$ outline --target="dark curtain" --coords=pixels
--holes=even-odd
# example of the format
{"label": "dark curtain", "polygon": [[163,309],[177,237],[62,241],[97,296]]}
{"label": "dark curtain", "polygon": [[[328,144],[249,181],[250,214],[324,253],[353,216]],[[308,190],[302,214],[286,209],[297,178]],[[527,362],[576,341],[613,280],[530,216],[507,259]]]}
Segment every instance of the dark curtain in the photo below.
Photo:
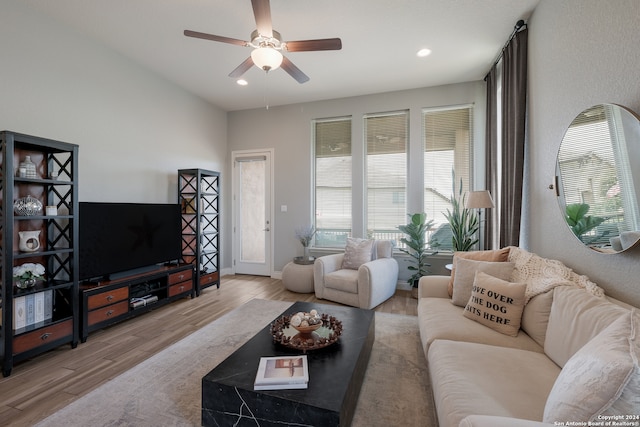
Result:
{"label": "dark curtain", "polygon": [[[527,52],[528,30],[525,28],[515,33],[503,50],[502,63],[502,105],[501,112],[497,113],[496,96],[496,65],[492,68],[486,78],[487,83],[486,184],[493,197],[497,212],[486,213],[494,220],[487,222],[484,236],[486,248],[493,248],[519,245],[522,204],[526,132],[527,78]],[[501,114],[501,142],[497,137],[497,115]],[[502,175],[500,180],[495,174],[499,162]],[[494,241],[496,234],[493,230],[494,224],[498,224],[497,237],[498,242]],[[499,160],[497,152],[501,153]]]}
{"label": "dark curtain", "polygon": [[500,194],[500,247],[513,246],[518,246],[520,234],[525,147],[526,132],[527,78],[527,50],[528,30],[518,31],[506,47],[503,58],[502,112],[502,182]]}
{"label": "dark curtain", "polygon": [[[485,177],[486,189],[489,190],[494,200],[494,206],[500,206],[497,188],[497,181],[493,179],[493,175],[497,162],[497,117],[496,76],[497,72],[496,65],[494,65],[485,79],[487,86],[486,108],[487,120],[485,139],[486,143],[485,162]],[[485,209],[486,216],[483,224],[484,228],[481,242],[482,246],[480,249],[494,249],[493,229],[497,219],[494,209]]]}

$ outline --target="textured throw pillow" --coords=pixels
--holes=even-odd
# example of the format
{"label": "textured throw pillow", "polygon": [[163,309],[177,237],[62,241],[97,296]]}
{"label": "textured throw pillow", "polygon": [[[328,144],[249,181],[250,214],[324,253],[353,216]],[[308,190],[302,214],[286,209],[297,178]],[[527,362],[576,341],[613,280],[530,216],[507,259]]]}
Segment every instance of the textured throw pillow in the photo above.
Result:
{"label": "textured throw pillow", "polygon": [[363,264],[372,260],[372,250],[374,241],[370,239],[347,238],[347,241],[342,266],[343,269],[352,269],[356,270]]}
{"label": "textured throw pillow", "polygon": [[452,299],[452,304],[465,307],[468,302],[471,295],[473,283],[477,271],[481,271],[503,280],[509,281],[514,267],[513,263],[505,262],[487,262],[470,260],[461,258],[457,263],[457,271],[454,283]]}
{"label": "textured throw pillow", "polygon": [[640,317],[635,309],[624,315],[602,331],[571,357],[560,373],[548,397],[544,411],[543,421],[547,423],[570,420],[579,422],[598,421],[600,415],[638,415],[640,406]]}
{"label": "textured throw pillow", "polygon": [[507,262],[510,250],[509,246],[504,248],[497,250],[469,251],[465,252],[461,251],[454,252],[452,263],[451,276],[448,287],[449,296],[453,296],[453,286],[457,264],[457,260],[461,258],[479,261],[498,262]]}
{"label": "textured throw pillow", "polygon": [[520,328],[525,299],[526,283],[513,283],[493,277],[481,271],[476,273],[471,295],[463,315],[468,318],[506,335],[517,336]]}

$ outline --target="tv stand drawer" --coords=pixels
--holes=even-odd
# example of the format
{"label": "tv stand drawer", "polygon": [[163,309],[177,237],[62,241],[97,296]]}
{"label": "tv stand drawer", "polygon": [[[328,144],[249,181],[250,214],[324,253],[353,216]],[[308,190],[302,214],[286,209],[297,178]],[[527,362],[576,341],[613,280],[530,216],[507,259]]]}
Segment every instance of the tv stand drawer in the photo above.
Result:
{"label": "tv stand drawer", "polygon": [[118,318],[119,316],[127,314],[129,310],[129,303],[127,300],[105,307],[99,308],[88,313],[88,325],[91,326],[105,321],[109,321]]}
{"label": "tv stand drawer", "polygon": [[172,285],[169,288],[169,297],[172,297],[187,292],[191,292],[193,288],[193,283],[192,279],[187,281]]}
{"label": "tv stand drawer", "polygon": [[129,288],[126,286],[122,286],[124,287],[114,289],[94,295],[87,297],[88,305],[88,310],[93,310],[97,308],[106,306],[124,300],[128,300],[129,294]]}
{"label": "tv stand drawer", "polygon": [[193,271],[192,269],[187,269],[180,271],[169,275],[169,279],[168,281],[169,285],[174,285],[174,284],[186,281],[192,281]]}

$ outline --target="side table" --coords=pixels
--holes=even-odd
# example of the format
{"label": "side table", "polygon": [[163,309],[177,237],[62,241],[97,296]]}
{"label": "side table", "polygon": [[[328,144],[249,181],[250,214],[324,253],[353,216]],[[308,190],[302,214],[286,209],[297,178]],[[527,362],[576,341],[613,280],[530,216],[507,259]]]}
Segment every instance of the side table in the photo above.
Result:
{"label": "side table", "polygon": [[314,286],[313,261],[308,261],[301,264],[299,260],[295,260],[285,265],[282,272],[282,281],[285,288],[291,291],[299,293],[314,293]]}

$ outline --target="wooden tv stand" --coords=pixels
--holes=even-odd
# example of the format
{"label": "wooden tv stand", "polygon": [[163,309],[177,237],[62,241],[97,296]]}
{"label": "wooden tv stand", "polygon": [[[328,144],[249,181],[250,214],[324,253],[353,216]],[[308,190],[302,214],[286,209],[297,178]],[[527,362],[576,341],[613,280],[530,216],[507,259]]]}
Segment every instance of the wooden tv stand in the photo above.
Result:
{"label": "wooden tv stand", "polygon": [[106,280],[98,282],[84,282],[80,284],[81,342],[86,342],[89,333],[94,331],[149,311],[178,299],[194,295],[194,274],[193,265],[174,265],[160,267],[152,271],[128,276],[112,280]]}

